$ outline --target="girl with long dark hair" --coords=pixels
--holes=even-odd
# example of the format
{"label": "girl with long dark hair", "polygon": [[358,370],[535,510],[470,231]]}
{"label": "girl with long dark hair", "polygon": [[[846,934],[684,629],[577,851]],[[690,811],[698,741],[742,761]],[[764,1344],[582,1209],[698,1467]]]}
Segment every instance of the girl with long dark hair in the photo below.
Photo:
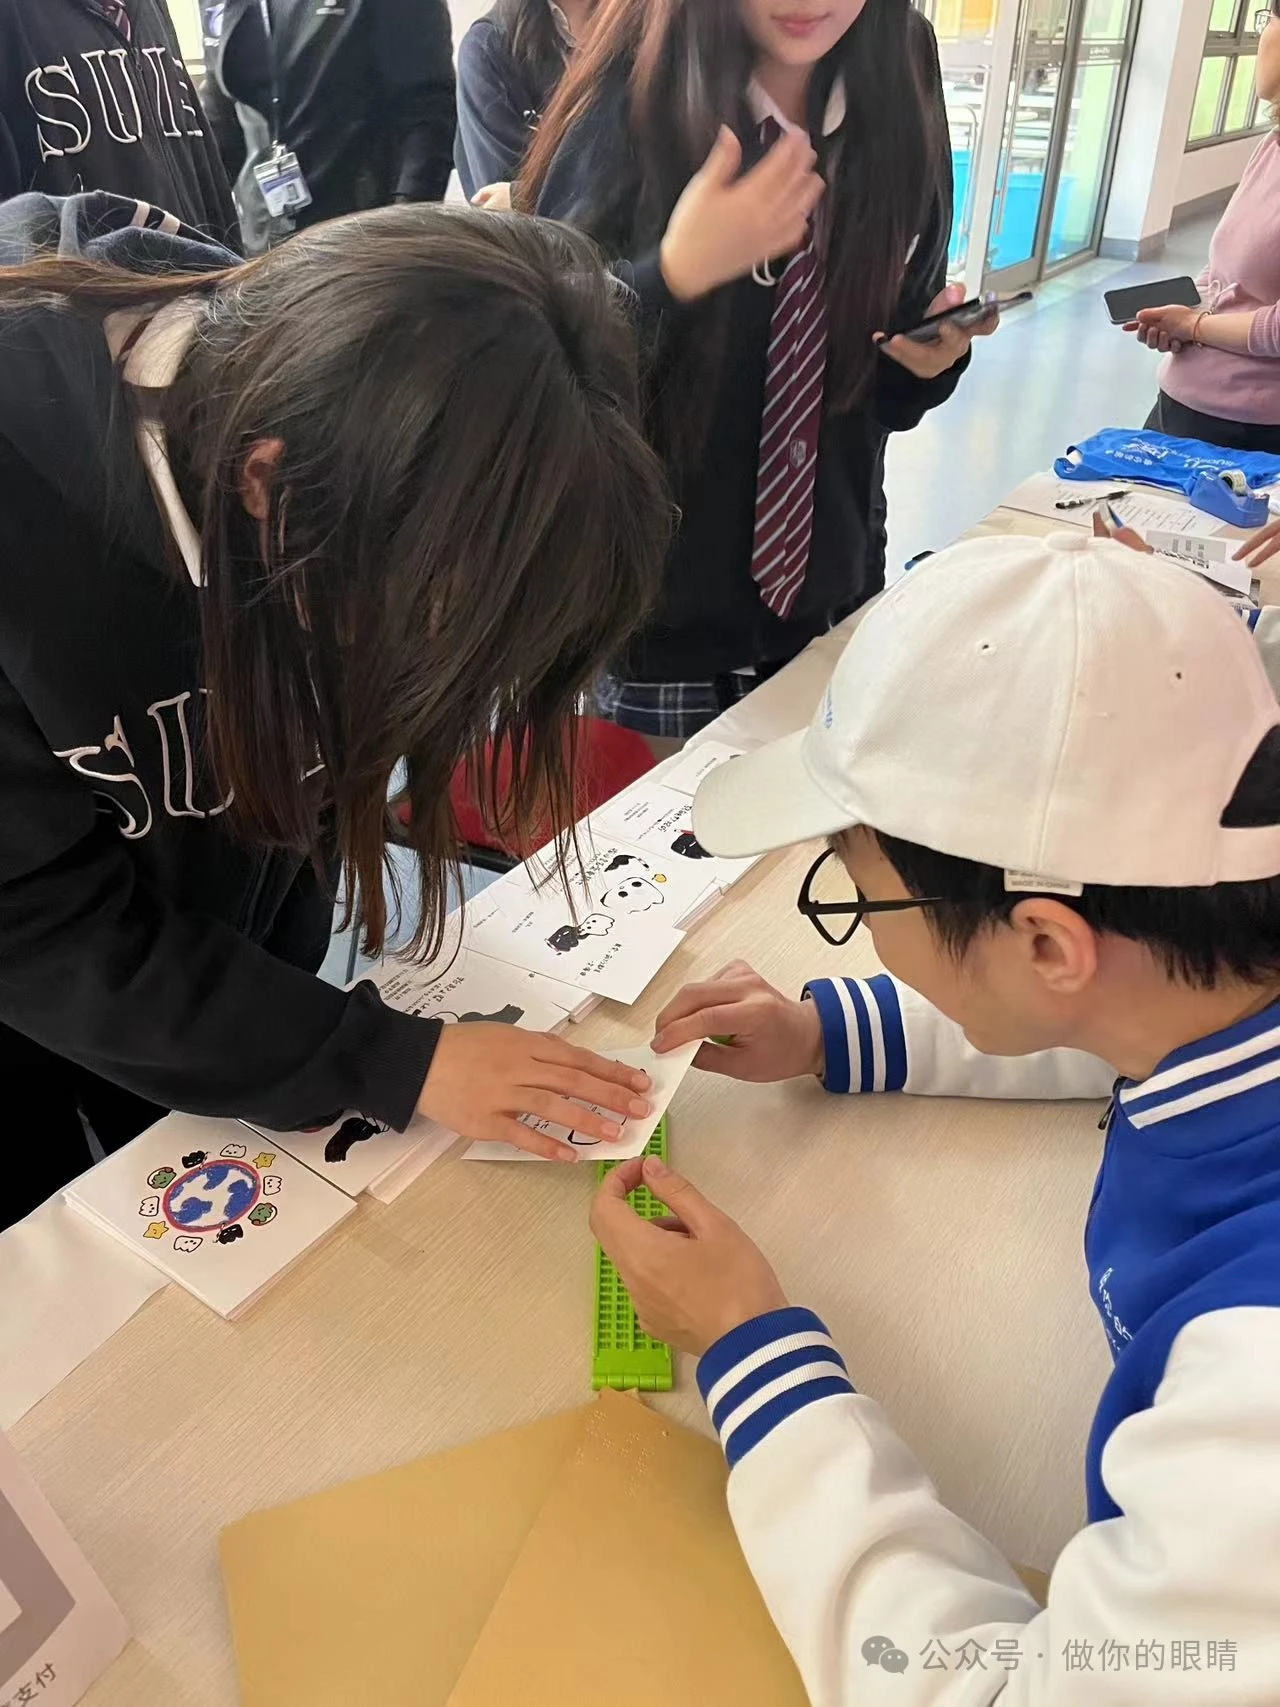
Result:
{"label": "girl with long dark hair", "polygon": [[667,463],[683,517],[656,620],[618,662],[603,705],[656,746],[685,737],[882,587],[885,543],[882,473],[886,433],[910,428],[952,393],[968,351],[969,335],[949,326],[929,345],[881,336],[961,299],[943,286],[952,206],[950,155],[936,46],[929,24],[904,0],[604,0],[535,137],[517,191],[519,205],[568,220],[599,239],[646,304],[651,339],[648,405],[651,432]]}
{"label": "girl with long dark hair", "polygon": [[479,205],[510,210],[510,190],[544,111],[552,98],[593,7],[593,0],[497,0],[491,11],[474,22],[460,41],[457,57],[457,125],[453,156],[464,194]]}
{"label": "girl with long dark hair", "polygon": [[[6,1153],[0,1223],[41,1199],[85,1163],[79,1109],[111,1145],[170,1108],[300,1129],[352,1110],[399,1129],[419,1110],[453,1129],[559,1154],[517,1118],[526,1113],[581,1126],[580,1095],[624,1117],[643,1096],[643,1078],[561,1041],[501,1025],[450,1026],[390,1011],[367,983],[347,995],[312,976],[327,946],[337,872],[359,902],[366,949],[376,955],[388,936],[384,875],[388,784],[404,763],[421,899],[414,944],[425,954],[440,948],[459,843],[448,792],[455,767],[471,762],[491,821],[518,834],[572,820],[575,709],[599,667],[639,625],[655,594],[671,516],[660,467],[636,428],[634,337],[618,288],[585,240],[547,223],[414,205],[326,224],[247,266],[145,205],[96,194],[63,202],[24,196],[0,211],[0,460],[0,1043],[6,1086],[31,1110],[27,1139]],[[489,737],[518,758],[511,785],[499,790]]]}

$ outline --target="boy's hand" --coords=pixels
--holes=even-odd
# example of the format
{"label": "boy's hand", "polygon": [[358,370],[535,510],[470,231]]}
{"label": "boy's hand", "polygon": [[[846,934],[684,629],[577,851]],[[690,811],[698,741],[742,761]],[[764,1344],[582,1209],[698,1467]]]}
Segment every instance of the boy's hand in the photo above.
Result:
{"label": "boy's hand", "polygon": [[678,301],[690,302],[751,272],[756,265],[795,252],[806,240],[809,218],[824,192],[824,182],[817,169],[817,156],[806,137],[788,133],[780,137],[757,164],[742,174],[742,147],[732,129],[722,127],[705,163],[687,185],[671,215],[660,248],[660,268],[670,292]]}
{"label": "boy's hand", "polygon": [[[592,1232],[613,1262],[632,1299],[641,1329],[650,1336],[700,1356],[729,1331],[756,1317],[785,1307],[787,1300],[767,1260],[744,1232],[679,1175],[652,1156],[622,1163],[609,1174],[597,1194],[591,1213]],[[643,1182],[672,1212],[662,1222],[646,1222],[628,1205],[627,1195]]]}
{"label": "boy's hand", "polygon": [[732,1038],[732,1043],[705,1043],[694,1060],[696,1067],[751,1082],[768,1083],[811,1074],[821,1077],[825,1066],[822,1031],[818,1011],[812,1002],[790,1000],[771,986],[746,963],[735,960],[708,983],[686,986],[657,1017],[653,1049],[660,1054],[702,1038]]}

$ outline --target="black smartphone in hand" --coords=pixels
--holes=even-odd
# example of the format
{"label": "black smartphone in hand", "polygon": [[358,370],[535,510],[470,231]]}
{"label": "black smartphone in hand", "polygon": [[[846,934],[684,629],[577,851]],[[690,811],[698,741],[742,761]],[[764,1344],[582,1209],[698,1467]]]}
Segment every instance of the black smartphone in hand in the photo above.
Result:
{"label": "black smartphone in hand", "polygon": [[993,292],[977,297],[928,317],[908,327],[902,327],[888,334],[889,338],[901,336],[920,344],[937,342],[941,326],[951,324],[967,330],[980,325],[992,316],[1033,300],[1033,291],[1024,290],[1003,297]]}
{"label": "black smartphone in hand", "polygon": [[1124,325],[1132,322],[1140,310],[1170,306],[1199,307],[1202,300],[1199,288],[1189,275],[1106,292],[1103,298],[1113,325]]}

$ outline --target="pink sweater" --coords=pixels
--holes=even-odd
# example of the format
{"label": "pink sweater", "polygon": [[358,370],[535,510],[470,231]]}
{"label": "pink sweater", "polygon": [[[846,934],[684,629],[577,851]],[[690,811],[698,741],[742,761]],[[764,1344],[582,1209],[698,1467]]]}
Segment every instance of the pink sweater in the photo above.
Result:
{"label": "pink sweater", "polygon": [[1164,360],[1158,377],[1162,390],[1177,402],[1202,413],[1251,424],[1280,425],[1280,139],[1271,134],[1260,144],[1213,236],[1208,265],[1198,281],[1205,303],[1219,313],[1255,311],[1247,356],[1192,346]]}

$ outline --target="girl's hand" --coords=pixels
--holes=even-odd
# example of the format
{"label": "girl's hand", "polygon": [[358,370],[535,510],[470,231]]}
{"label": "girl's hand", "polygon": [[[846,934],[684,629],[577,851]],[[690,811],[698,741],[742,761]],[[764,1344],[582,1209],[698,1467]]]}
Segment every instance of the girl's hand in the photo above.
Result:
{"label": "girl's hand", "polygon": [[[1000,314],[993,309],[991,315],[967,330],[952,323],[943,323],[938,330],[938,337],[930,343],[922,344],[903,336],[887,339],[883,333],[876,334],[874,341],[883,352],[920,379],[929,380],[937,378],[957,364],[967,353],[974,338],[990,336],[999,328]],[[946,287],[928,306],[926,317],[958,306],[965,301],[964,285],[954,284]]]}
{"label": "girl's hand", "polygon": [[472,198],[472,205],[478,208],[508,213],[512,211],[511,194],[511,184],[507,182],[498,182],[480,188]]}
{"label": "girl's hand", "polygon": [[690,302],[751,272],[758,263],[795,252],[805,242],[809,219],[826,186],[816,168],[817,156],[806,138],[789,132],[780,137],[757,165],[741,176],[742,150],[736,135],[727,127],[722,127],[704,166],[688,183],[670,218],[660,249],[661,270],[668,288],[679,301]]}
{"label": "girl's hand", "polygon": [[1251,569],[1259,568],[1280,552],[1280,518],[1267,524],[1242,544],[1234,555],[1235,561],[1246,561]]}
{"label": "girl's hand", "polygon": [[1194,342],[1197,322],[1204,311],[1177,305],[1140,310],[1133,321],[1126,323],[1124,330],[1135,333],[1140,341],[1148,347],[1166,353],[1178,353],[1184,346]]}
{"label": "girl's hand", "polygon": [[702,1038],[733,1038],[731,1043],[705,1043],[693,1062],[698,1068],[751,1082],[768,1083],[811,1074],[821,1076],[825,1065],[821,1021],[814,1003],[787,999],[743,962],[737,961],[725,967],[713,982],[686,986],[657,1017],[653,1049],[660,1054]]}
{"label": "girl's hand", "polygon": [[[504,1142],[548,1159],[577,1162],[579,1151],[529,1127],[518,1118],[526,1113],[606,1142],[619,1138],[624,1120],[649,1113],[649,1075],[563,1042],[560,1038],[498,1023],[447,1024],[441,1035],[418,1104],[418,1112],[471,1139]],[[570,1097],[599,1106],[615,1115],[594,1115]]]}

